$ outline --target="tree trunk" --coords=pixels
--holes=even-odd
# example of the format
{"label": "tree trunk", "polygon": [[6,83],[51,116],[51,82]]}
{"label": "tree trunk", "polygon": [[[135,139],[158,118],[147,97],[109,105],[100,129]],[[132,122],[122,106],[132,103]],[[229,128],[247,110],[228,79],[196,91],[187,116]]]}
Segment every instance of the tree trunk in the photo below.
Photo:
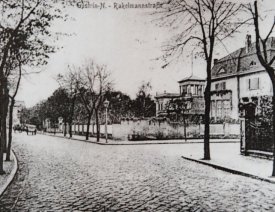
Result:
{"label": "tree trunk", "polygon": [[204,160],[210,160],[210,143],[209,145],[210,139],[210,115],[211,97],[211,92],[210,94],[211,88],[211,79],[207,78],[207,83],[205,91],[204,100],[205,98],[205,123],[204,140]]}
{"label": "tree trunk", "polygon": [[89,137],[90,125],[91,121],[92,113],[89,113],[88,116],[87,126],[86,137],[87,142],[89,139]]}
{"label": "tree trunk", "polygon": [[72,138],[72,122],[70,122],[69,125],[69,137]]}
{"label": "tree trunk", "polygon": [[7,86],[6,80],[2,78],[0,84],[0,103],[1,101],[0,108],[0,118],[1,116],[0,131],[1,135],[0,136],[0,175],[5,174],[5,172],[3,168],[3,163],[4,147],[6,144],[5,136],[6,132],[6,119],[7,115],[6,112],[7,112],[6,108],[8,103],[8,99]]}
{"label": "tree trunk", "polygon": [[94,137],[94,121],[92,124],[92,134]]}
{"label": "tree trunk", "polygon": [[7,150],[6,157],[6,161],[10,161],[11,146],[12,140],[12,133],[13,117],[13,112],[15,101],[16,100],[12,99],[9,107],[9,125],[8,140]]}
{"label": "tree trunk", "polygon": [[69,123],[69,135],[71,139],[72,137],[72,125],[74,113],[75,103],[76,97],[74,97],[72,101],[72,104],[70,112]]}
{"label": "tree trunk", "polygon": [[99,123],[98,110],[95,111],[96,123],[96,127],[97,131],[96,129],[96,134],[97,142],[101,141],[100,140],[100,127]]}
{"label": "tree trunk", "polygon": [[[0,103],[0,175],[3,174],[4,174],[3,165],[3,153],[1,145],[2,143],[2,138],[3,140],[2,135],[2,106]],[[3,98],[1,95],[0,98],[1,103]]]}
{"label": "tree trunk", "polygon": [[[3,132],[4,141],[3,146],[3,153],[7,153],[7,126],[6,128],[7,124],[6,118],[3,120],[4,122],[3,126],[4,125],[5,126],[5,130]],[[5,115],[6,113],[6,104],[5,106]]]}
{"label": "tree trunk", "polygon": [[1,99],[0,99],[2,103],[1,105],[0,103],[0,108],[1,112],[0,110],[1,115],[0,113],[1,118],[0,129],[0,175],[5,174],[3,167],[3,156],[4,152],[3,145],[4,147],[3,143],[5,142],[4,139],[4,130],[6,130],[4,125],[4,121],[2,120],[6,119],[4,117],[4,100],[5,102],[4,97],[4,95],[2,89],[1,90]]}
{"label": "tree trunk", "polygon": [[186,123],[185,114],[183,114],[183,118],[184,130],[184,135],[185,141],[187,141],[187,137],[186,128]]}
{"label": "tree trunk", "polygon": [[64,138],[66,136],[67,132],[67,121],[65,119],[64,124],[64,133],[63,131],[64,134]]}
{"label": "tree trunk", "polygon": [[275,176],[275,81],[274,83],[272,79],[273,92],[272,101],[272,110],[273,108],[272,114],[273,112],[272,116],[273,134],[273,167],[272,176]]}
{"label": "tree trunk", "polygon": [[5,116],[4,123],[5,121],[4,126],[5,126],[4,135],[4,139],[5,143],[2,145],[4,145],[3,148],[4,153],[7,153],[7,143],[8,145],[7,140],[8,142],[7,137],[7,117],[9,105],[9,98],[8,91],[9,93],[8,89],[5,89],[5,94],[6,92],[5,99],[6,97],[5,106]]}

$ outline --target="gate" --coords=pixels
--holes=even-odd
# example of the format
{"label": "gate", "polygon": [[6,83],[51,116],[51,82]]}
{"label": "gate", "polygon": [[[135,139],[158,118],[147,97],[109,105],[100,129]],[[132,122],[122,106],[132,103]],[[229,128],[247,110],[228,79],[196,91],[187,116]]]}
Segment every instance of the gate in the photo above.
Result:
{"label": "gate", "polygon": [[245,130],[246,136],[245,140],[246,146],[246,150],[272,152],[273,148],[272,135],[272,129],[271,129],[264,124],[260,122],[259,122],[256,117],[254,120],[246,120],[246,125],[245,123],[246,132]]}
{"label": "gate", "polygon": [[247,103],[249,104],[243,105],[244,114],[244,118],[241,121],[241,133],[245,136],[240,136],[242,137],[241,146],[241,151],[245,154],[247,154],[249,150],[250,151],[254,152],[256,151],[273,152],[273,133],[271,125],[271,123],[265,122],[259,117],[255,115],[255,111],[256,105],[252,103]]}

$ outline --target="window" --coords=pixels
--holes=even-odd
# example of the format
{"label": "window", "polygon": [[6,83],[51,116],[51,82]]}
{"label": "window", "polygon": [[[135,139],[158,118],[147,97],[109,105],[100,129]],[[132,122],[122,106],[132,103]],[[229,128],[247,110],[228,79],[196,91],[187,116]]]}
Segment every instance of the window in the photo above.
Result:
{"label": "window", "polygon": [[211,117],[215,117],[216,113],[215,114],[216,110],[216,102],[215,101],[211,101]]}
{"label": "window", "polygon": [[191,86],[191,94],[194,95],[195,93],[195,88],[192,84]]}
{"label": "window", "polygon": [[256,64],[256,62],[255,61],[251,61],[250,66],[255,66]]}
{"label": "window", "polygon": [[226,73],[225,69],[223,68],[221,68],[218,72],[217,74],[222,74]]}
{"label": "window", "polygon": [[198,95],[201,96],[202,94],[202,86],[199,86],[198,89]]}
{"label": "window", "polygon": [[226,88],[226,82],[222,82],[221,85],[221,90],[225,90]]}
{"label": "window", "polygon": [[219,90],[219,83],[216,83],[215,86],[215,90]]}
{"label": "window", "polygon": [[248,82],[248,86],[249,90],[255,90],[259,89],[259,78],[251,78],[253,79],[249,79]]}
{"label": "window", "polygon": [[230,115],[231,108],[230,103],[230,101],[226,100],[223,102],[224,113],[224,117],[229,117]]}
{"label": "window", "polygon": [[217,117],[221,117],[222,115],[222,101],[217,101],[217,112],[216,113]]}
{"label": "window", "polygon": [[257,105],[258,105],[258,97],[251,97],[252,102]]}
{"label": "window", "polygon": [[244,103],[249,102],[249,98],[247,97],[243,97],[242,100]]}
{"label": "window", "polygon": [[186,109],[188,110],[192,108],[192,106],[191,102],[188,101],[187,104]]}
{"label": "window", "polygon": [[191,88],[190,84],[187,88],[187,94],[190,94],[191,92]]}
{"label": "window", "polygon": [[187,90],[187,87],[186,86],[182,86],[182,94],[185,95]]}
{"label": "window", "polygon": [[222,82],[220,83],[216,83],[215,86],[215,90],[225,90],[226,88],[226,82]]}

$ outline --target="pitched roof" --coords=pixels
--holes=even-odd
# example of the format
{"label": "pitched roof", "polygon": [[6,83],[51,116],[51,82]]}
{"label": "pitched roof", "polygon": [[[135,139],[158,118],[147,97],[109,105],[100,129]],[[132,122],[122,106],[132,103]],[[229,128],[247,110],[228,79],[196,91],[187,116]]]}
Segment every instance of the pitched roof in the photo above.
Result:
{"label": "pitched roof", "polygon": [[[211,72],[212,78],[213,79],[239,75],[246,74],[252,72],[260,71],[264,70],[260,63],[256,54],[256,49],[255,42],[251,44],[249,48],[243,47],[231,53],[215,62]],[[272,37],[268,39],[267,44],[267,51],[272,51],[274,56],[275,54],[275,37]],[[271,54],[268,55],[271,56]]]}
{"label": "pitched roof", "polygon": [[162,93],[158,94],[158,92],[155,97],[156,98],[176,98],[180,96],[180,94],[178,93]]}
{"label": "pitched roof", "polygon": [[178,83],[189,81],[205,81],[205,79],[203,79],[192,74],[191,76],[181,79],[183,80],[178,81]]}

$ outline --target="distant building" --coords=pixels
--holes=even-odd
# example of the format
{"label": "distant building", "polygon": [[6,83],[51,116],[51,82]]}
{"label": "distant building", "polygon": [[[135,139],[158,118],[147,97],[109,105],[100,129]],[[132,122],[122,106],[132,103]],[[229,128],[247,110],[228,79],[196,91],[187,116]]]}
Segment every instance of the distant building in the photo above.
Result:
{"label": "distant building", "polygon": [[189,115],[197,115],[202,116],[204,113],[205,108],[204,97],[205,83],[205,79],[203,79],[193,75],[190,76],[179,81],[178,80],[180,91],[180,96],[182,96],[187,104],[187,108],[186,106],[187,111],[185,113]]}
{"label": "distant building", "polygon": [[47,129],[46,130],[51,128],[51,122],[49,118],[46,118],[43,122],[43,129]]}
{"label": "distant building", "polygon": [[[16,101],[13,109],[13,125],[23,124],[21,122],[21,116],[23,108],[25,108],[25,102],[23,101]],[[7,117],[7,120],[9,120],[9,117]]]}
{"label": "distant building", "polygon": [[179,81],[178,80],[180,90],[180,94],[181,96],[190,97],[201,97],[204,95],[205,83],[205,79],[202,79],[193,75],[190,75],[192,76],[183,79]]}
{"label": "distant building", "polygon": [[202,116],[204,113],[204,98],[205,80],[198,77],[192,75],[192,76],[183,79],[179,81],[178,80],[179,86],[179,93],[167,93],[165,92],[161,94],[157,94],[155,97],[156,107],[156,116],[159,117],[166,117],[168,114],[167,110],[171,109],[169,104],[171,100],[179,100],[185,103],[185,110],[181,112],[188,116],[192,116],[193,115],[198,116]]}
{"label": "distant building", "polygon": [[[211,75],[212,75],[211,96],[211,117],[216,120],[228,118],[235,119],[239,119],[239,103],[247,103],[252,102],[256,104],[257,106],[256,110],[260,110],[259,105],[262,96],[273,96],[271,81],[267,73],[261,65],[257,57],[256,52],[255,43],[251,43],[251,36],[247,34],[245,46],[219,60],[215,60]],[[271,37],[267,42],[268,57],[271,57],[275,55],[275,38]]]}
{"label": "distant building", "polygon": [[167,115],[167,108],[170,101],[176,99],[180,97],[180,94],[178,93],[166,93],[166,91],[163,92],[165,93],[157,93],[155,97],[156,109],[156,117],[166,117]]}

